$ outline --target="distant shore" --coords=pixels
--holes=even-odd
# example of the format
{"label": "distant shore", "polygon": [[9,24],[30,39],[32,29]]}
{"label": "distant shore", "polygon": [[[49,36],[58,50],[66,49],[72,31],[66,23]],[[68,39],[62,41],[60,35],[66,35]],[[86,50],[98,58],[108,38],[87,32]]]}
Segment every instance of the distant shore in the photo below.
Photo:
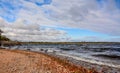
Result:
{"label": "distant shore", "polygon": [[7,46],[11,45],[9,46],[16,45],[29,44],[55,44],[53,45],[57,44],[68,45],[74,45],[72,44],[81,45],[85,44],[83,45],[89,44],[87,45],[92,44],[120,44],[120,42],[26,42],[12,41],[1,41],[3,45],[9,45]]}
{"label": "distant shore", "polygon": [[18,73],[22,72],[23,73],[99,73],[97,72],[93,69],[89,70],[91,69],[87,69],[79,66],[80,67],[73,65],[75,64],[69,63],[67,62],[69,61],[57,58],[54,57],[43,53],[32,52],[28,51],[14,50],[10,50],[0,49],[0,73]]}

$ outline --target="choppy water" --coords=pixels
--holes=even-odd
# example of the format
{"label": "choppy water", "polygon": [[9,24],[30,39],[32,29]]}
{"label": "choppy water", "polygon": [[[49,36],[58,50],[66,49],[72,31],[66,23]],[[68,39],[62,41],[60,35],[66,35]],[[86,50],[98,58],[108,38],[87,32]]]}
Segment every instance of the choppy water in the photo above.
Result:
{"label": "choppy water", "polygon": [[[93,44],[95,45],[81,45],[83,46],[75,45],[29,45],[31,44],[27,45],[15,46],[8,47],[12,49],[16,49],[27,50],[36,51],[40,52],[41,51],[49,53],[50,52],[57,54],[71,57],[78,60],[81,60],[93,63],[101,64],[102,65],[106,65],[114,67],[120,68],[120,44],[114,45],[116,44],[110,45],[102,45],[104,44],[99,45],[95,44],[97,45]],[[68,48],[66,49],[64,49],[64,48]],[[62,48],[63,48],[62,50],[61,48]]]}

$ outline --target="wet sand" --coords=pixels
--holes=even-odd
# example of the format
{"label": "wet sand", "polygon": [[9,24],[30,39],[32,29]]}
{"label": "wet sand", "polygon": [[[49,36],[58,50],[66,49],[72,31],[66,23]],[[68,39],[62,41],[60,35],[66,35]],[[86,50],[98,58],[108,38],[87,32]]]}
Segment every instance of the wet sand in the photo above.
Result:
{"label": "wet sand", "polygon": [[66,56],[56,54],[56,55],[52,53],[48,53],[49,55],[54,56],[61,59],[66,60],[73,64],[77,66],[81,66],[88,69],[93,69],[100,73],[120,73],[120,68],[113,67],[105,65],[100,65],[93,63],[83,61],[74,59],[74,58]]}
{"label": "wet sand", "polygon": [[84,68],[80,66],[79,67],[74,65],[75,64],[70,63],[66,60],[62,59],[62,60],[58,58],[41,53],[26,51],[14,50],[10,50],[0,49],[0,73],[99,73],[92,69],[91,70]]}

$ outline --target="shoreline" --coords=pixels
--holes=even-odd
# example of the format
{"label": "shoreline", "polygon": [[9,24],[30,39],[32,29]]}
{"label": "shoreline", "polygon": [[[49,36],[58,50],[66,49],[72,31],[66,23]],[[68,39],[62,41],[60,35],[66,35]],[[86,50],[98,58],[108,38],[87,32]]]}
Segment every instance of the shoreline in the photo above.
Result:
{"label": "shoreline", "polygon": [[97,72],[96,71],[92,69],[92,70],[81,67],[75,66],[75,65],[70,63],[66,60],[63,60],[62,58],[62,60],[56,57],[54,57],[50,55],[43,53],[38,52],[34,52],[22,50],[14,50],[0,49],[0,73],[21,73],[19,72],[26,73],[99,73]]}
{"label": "shoreline", "polygon": [[[75,67],[77,69],[81,68],[87,70],[89,70],[98,71],[96,72],[95,73],[120,73],[120,68],[110,67],[111,66],[101,65],[97,64],[88,62],[81,60],[73,58],[69,56],[62,55],[53,53],[50,53],[46,52],[48,53],[42,52],[33,51],[19,50],[8,50],[4,49],[7,51],[9,51],[14,52],[19,54],[21,51],[21,53],[24,52],[28,52],[37,54],[41,54],[47,56],[49,58],[51,58],[56,61],[56,60],[63,65],[65,64],[69,66],[72,66],[73,69]],[[94,73],[95,72],[92,72],[90,73]],[[0,52],[2,50],[1,48]],[[67,73],[72,73],[70,72],[69,72]],[[87,72],[86,72],[84,73],[89,73]],[[62,62],[64,63],[61,63]]]}
{"label": "shoreline", "polygon": [[98,61],[99,62],[96,61],[88,60],[78,57],[70,55],[64,54],[59,54],[57,55],[64,56],[75,59],[76,60],[82,61],[94,64],[107,66],[115,68],[119,68],[120,70],[120,65],[116,65],[118,66],[114,65],[111,65],[107,63],[100,62]]}
{"label": "shoreline", "polygon": [[101,73],[101,72],[104,73],[120,73],[120,68],[119,68],[112,66],[106,65],[103,63],[104,64],[95,63],[88,61],[83,60],[74,58],[74,57],[66,55],[62,55],[58,54],[48,53],[50,55],[61,59],[66,60],[75,65],[76,66],[81,66],[88,69],[93,69]]}

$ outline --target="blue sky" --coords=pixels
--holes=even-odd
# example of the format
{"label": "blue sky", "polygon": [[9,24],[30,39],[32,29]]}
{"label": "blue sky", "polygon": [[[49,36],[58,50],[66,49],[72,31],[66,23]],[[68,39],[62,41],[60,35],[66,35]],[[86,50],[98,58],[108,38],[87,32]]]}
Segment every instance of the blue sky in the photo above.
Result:
{"label": "blue sky", "polygon": [[[11,0],[0,0],[0,28],[4,31],[3,35],[5,35],[13,40],[26,41],[111,41],[120,42],[120,28],[119,30],[120,24],[120,0],[90,0],[92,1],[86,0]],[[22,36],[26,38],[24,40],[22,37]]]}

